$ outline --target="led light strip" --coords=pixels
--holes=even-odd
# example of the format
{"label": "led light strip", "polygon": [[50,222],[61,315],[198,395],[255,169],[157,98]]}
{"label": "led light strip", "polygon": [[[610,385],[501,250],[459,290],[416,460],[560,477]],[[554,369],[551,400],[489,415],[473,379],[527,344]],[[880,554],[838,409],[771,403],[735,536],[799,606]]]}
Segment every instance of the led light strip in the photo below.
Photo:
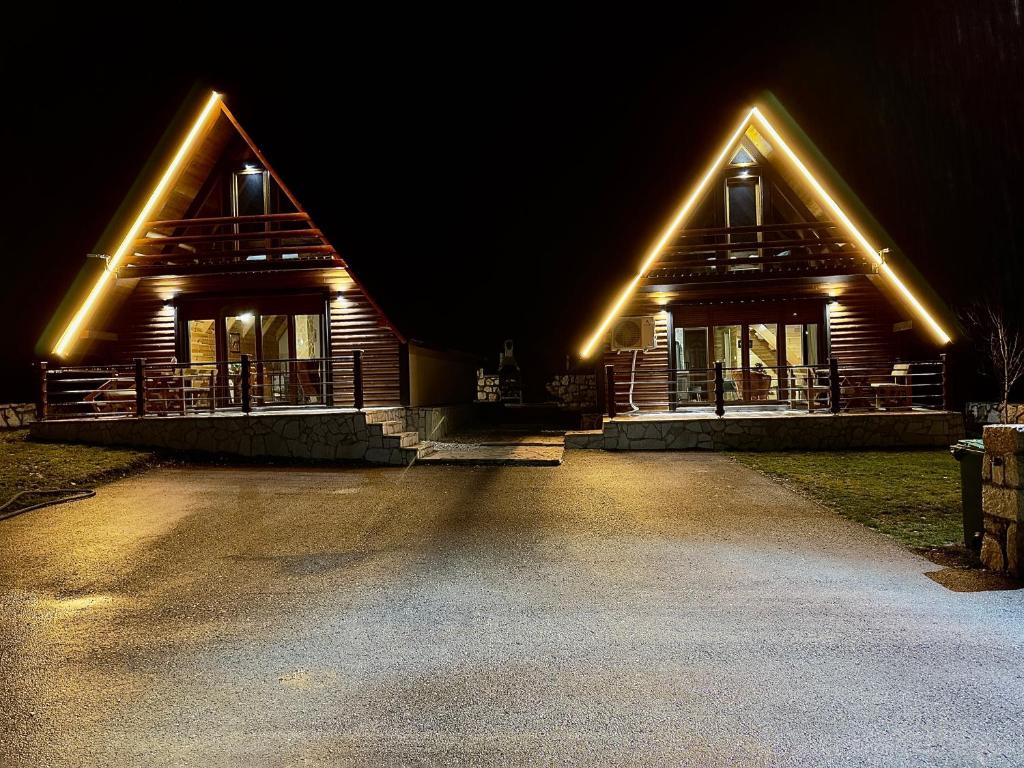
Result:
{"label": "led light strip", "polygon": [[789,159],[835,216],[865,251],[873,256],[880,271],[895,287],[932,331],[938,340],[944,344],[950,343],[950,337],[932,317],[916,297],[885,262],[879,252],[854,225],[845,213],[811,173],[757,107],[752,107],[692,193],[687,197],[655,244],[648,252],[639,271],[619,295],[594,333],[580,351],[581,357],[585,358],[589,356],[645,274],[684,221],[710,181],[749,124],[756,118],[759,124]]}
{"label": "led light strip", "polygon": [[657,241],[648,252],[638,273],[626,286],[608,312],[595,332],[580,351],[581,357],[586,358],[600,339],[651,265],[658,257],[663,249],[683,222],[693,206],[698,201],[707,185],[743,132],[750,121],[754,110],[750,110],[744,117],[692,193],[687,197]]}
{"label": "led light strip", "polygon": [[873,256],[881,272],[895,287],[932,331],[939,343],[946,344],[952,342],[950,337],[927,311],[917,298],[887,264],[879,252],[854,225],[844,212],[799,159],[781,136],[767,120],[756,106],[751,111],[768,134],[779,146],[836,217],[864,250]]}
{"label": "led light strip", "polygon": [[189,154],[192,146],[211,113],[220,101],[221,95],[212,91],[210,97],[156,186],[130,229],[98,278],[91,291],[80,306],[53,349],[55,355],[63,357],[67,354],[88,314],[96,302],[114,271],[139,235],[140,231],[174,179],[179,168]]}

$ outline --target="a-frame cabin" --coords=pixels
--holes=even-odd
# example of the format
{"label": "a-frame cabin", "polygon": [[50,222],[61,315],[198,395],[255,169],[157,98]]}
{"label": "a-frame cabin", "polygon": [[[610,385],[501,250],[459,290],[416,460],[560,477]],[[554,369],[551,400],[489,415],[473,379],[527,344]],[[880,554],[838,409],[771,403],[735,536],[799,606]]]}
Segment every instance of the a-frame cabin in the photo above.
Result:
{"label": "a-frame cabin", "polygon": [[[98,246],[104,258],[89,261],[45,335],[43,356],[62,365],[127,363],[140,358],[152,365],[171,364],[179,371],[201,371],[203,366],[217,366],[218,398],[230,404],[239,396],[239,362],[245,355],[260,372],[253,378],[261,401],[345,404],[352,400],[352,351],[360,349],[364,403],[369,406],[402,404],[408,384],[402,336],[232,114],[220,94],[212,93],[200,104],[188,105],[180,124],[157,153]],[[343,361],[325,366],[314,361]]]}
{"label": "a-frame cabin", "polygon": [[843,384],[860,391],[860,402],[873,408],[891,382],[896,387],[913,375],[902,361],[923,355],[934,360],[950,342],[955,326],[952,315],[779,104],[770,95],[743,115],[643,260],[634,278],[621,289],[581,349],[581,356],[613,366],[619,409],[672,410],[713,400],[713,365],[723,362],[725,398],[738,404],[774,400],[813,406],[820,375],[813,368],[835,357],[843,368]]}

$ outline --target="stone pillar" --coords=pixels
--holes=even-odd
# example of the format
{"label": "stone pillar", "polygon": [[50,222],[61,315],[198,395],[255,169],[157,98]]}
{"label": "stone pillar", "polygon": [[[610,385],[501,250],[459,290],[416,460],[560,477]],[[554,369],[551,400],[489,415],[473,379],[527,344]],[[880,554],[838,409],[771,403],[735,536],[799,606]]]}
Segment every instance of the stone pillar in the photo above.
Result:
{"label": "stone pillar", "polygon": [[982,543],[981,558],[985,567],[995,571],[1005,571],[1018,578],[1024,575],[1024,486],[1022,475],[1024,468],[1024,425],[989,425],[983,429],[985,452],[982,469],[984,538]]}

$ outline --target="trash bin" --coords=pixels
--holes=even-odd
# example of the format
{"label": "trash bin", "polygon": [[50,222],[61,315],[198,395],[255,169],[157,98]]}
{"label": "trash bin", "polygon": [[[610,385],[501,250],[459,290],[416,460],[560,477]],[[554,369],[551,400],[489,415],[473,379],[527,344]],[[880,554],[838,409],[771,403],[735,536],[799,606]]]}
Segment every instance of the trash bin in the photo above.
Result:
{"label": "trash bin", "polygon": [[952,455],[960,464],[964,535],[964,545],[975,550],[980,549],[983,533],[982,500],[982,463],[984,455],[984,444],[982,439],[965,439],[959,441],[950,448]]}

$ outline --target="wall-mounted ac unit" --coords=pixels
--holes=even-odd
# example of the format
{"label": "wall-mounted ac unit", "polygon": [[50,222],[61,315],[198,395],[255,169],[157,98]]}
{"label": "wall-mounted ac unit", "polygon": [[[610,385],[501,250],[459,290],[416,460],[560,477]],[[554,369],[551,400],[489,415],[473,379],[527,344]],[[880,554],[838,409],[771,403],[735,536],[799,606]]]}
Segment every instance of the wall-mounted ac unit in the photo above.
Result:
{"label": "wall-mounted ac unit", "polygon": [[619,318],[612,327],[611,338],[611,350],[616,351],[623,351],[646,350],[654,349],[656,345],[655,328],[655,318],[650,316]]}

